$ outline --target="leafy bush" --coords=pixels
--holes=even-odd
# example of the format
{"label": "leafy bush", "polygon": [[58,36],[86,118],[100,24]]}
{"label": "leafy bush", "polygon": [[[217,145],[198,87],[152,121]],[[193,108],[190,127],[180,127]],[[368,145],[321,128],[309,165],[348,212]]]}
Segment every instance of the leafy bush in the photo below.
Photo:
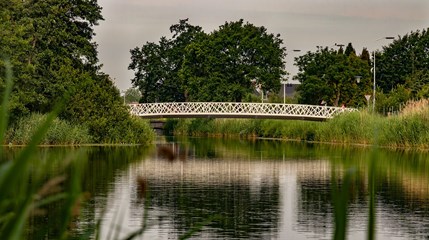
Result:
{"label": "leafy bush", "polygon": [[104,141],[109,141],[115,143],[130,143],[147,145],[151,142],[154,137],[154,132],[149,123],[145,120],[140,119],[137,117],[131,117],[125,119],[119,124],[112,128],[108,128],[109,138]]}
{"label": "leafy bush", "polygon": [[423,99],[428,99],[429,97],[429,84],[426,85],[421,88],[422,89],[418,91],[417,96],[418,98]]}
{"label": "leafy bush", "polygon": [[388,114],[386,113],[392,113],[400,111],[402,106],[410,99],[411,95],[411,90],[407,89],[402,85],[398,85],[398,87],[394,89],[388,94],[384,95],[385,94],[379,94],[379,96],[377,96],[376,107],[377,112]]}
{"label": "leafy bush", "polygon": [[154,133],[149,124],[146,120],[139,119],[135,118],[129,114],[129,109],[123,104],[123,100],[120,96],[119,91],[114,85],[107,75],[94,75],[80,80],[69,102],[71,102],[61,114],[63,118],[73,122],[84,124],[88,127],[90,133],[93,138],[93,143],[133,143],[148,144],[154,137]]}
{"label": "leafy bush", "polygon": [[243,102],[249,102],[260,103],[261,101],[261,96],[257,96],[257,95],[253,93],[249,93],[245,95],[243,99]]}

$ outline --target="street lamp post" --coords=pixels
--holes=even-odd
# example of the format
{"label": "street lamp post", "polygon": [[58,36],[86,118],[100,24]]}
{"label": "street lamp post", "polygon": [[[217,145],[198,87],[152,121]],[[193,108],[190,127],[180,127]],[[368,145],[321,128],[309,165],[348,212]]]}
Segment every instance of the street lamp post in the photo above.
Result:
{"label": "street lamp post", "polygon": [[334,46],[337,46],[341,48],[345,46],[346,45],[342,44],[335,43]]}
{"label": "street lamp post", "polygon": [[[286,89],[288,81],[287,79],[285,80],[280,81],[280,82],[283,86],[283,102],[285,105],[286,101]],[[292,51],[296,53],[301,52],[301,50],[299,49],[293,49]]]}
{"label": "street lamp post", "polygon": [[[376,51],[374,49],[373,54],[373,105],[372,109],[374,113],[375,111],[376,93],[376,62],[375,53]],[[391,40],[395,38],[393,37],[384,37],[379,39],[375,41],[378,41],[383,39],[387,39]]]}
{"label": "street lamp post", "polygon": [[283,86],[283,102],[285,105],[286,94],[286,90],[287,80],[285,81],[281,81],[281,83]]}

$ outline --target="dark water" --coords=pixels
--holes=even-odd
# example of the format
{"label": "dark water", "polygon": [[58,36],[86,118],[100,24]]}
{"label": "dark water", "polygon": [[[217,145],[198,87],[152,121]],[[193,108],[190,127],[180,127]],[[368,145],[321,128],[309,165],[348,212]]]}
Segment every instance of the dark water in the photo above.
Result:
{"label": "dark water", "polygon": [[[346,222],[347,239],[367,239],[370,214],[370,198],[374,198],[375,239],[429,239],[429,154],[406,151],[391,151],[379,149],[271,141],[256,141],[196,139],[160,139],[159,144],[148,149],[137,147],[104,147],[77,149],[64,149],[60,148],[44,149],[41,154],[52,162],[49,174],[57,175],[62,161],[67,156],[77,158],[71,162],[80,166],[83,190],[90,194],[72,228],[73,238],[94,238],[92,231],[101,219],[101,239],[123,239],[147,224],[143,235],[135,239],[176,239],[194,229],[193,239],[333,239],[336,225]],[[61,217],[58,206],[52,206],[47,216],[32,219],[29,238],[39,239],[53,234],[56,218]],[[374,194],[370,195],[371,183],[374,188]]]}

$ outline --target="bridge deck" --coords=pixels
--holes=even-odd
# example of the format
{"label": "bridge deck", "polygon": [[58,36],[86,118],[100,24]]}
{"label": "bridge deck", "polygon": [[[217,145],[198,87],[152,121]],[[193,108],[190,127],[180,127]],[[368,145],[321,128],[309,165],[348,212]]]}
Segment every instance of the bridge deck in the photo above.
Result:
{"label": "bridge deck", "polygon": [[275,119],[288,119],[303,120],[322,121],[341,113],[348,112],[357,111],[356,109],[325,106],[294,104],[262,103],[234,103],[212,102],[172,102],[168,103],[153,103],[133,104],[129,105],[131,114],[145,118],[252,118]]}

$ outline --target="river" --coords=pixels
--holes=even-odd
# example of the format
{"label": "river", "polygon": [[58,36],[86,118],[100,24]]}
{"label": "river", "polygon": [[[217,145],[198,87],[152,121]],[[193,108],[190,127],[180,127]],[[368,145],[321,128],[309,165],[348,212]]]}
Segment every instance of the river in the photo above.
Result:
{"label": "river", "polygon": [[[160,137],[155,145],[148,148],[127,146],[119,147],[53,148],[40,149],[40,159],[51,162],[48,175],[56,175],[64,172],[79,171],[83,190],[87,194],[79,216],[74,219],[71,229],[72,238],[94,238],[93,230],[99,222],[100,239],[123,239],[145,227],[142,235],[134,239],[177,239],[188,234],[194,239],[331,239],[338,230],[345,229],[346,239],[366,239],[372,220],[376,239],[429,239],[429,153],[354,146],[341,146],[265,140],[254,141],[196,138],[168,138]],[[48,215],[32,218],[28,237],[34,239],[46,238],[53,234],[57,218],[61,218],[59,211],[60,206],[51,206]],[[75,167],[67,170],[59,170],[65,158]]]}

